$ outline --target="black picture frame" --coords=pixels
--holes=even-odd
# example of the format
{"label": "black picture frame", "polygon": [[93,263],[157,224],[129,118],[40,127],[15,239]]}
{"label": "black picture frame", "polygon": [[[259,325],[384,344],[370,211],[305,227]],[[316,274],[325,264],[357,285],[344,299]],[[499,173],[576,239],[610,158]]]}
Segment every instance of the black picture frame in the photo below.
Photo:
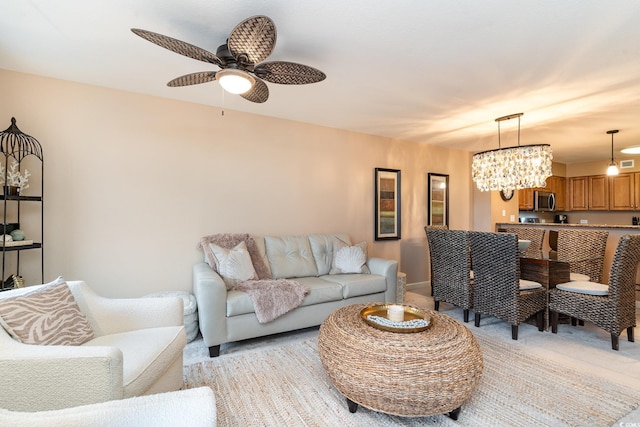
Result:
{"label": "black picture frame", "polygon": [[375,203],[375,214],[374,218],[375,228],[375,240],[401,240],[401,170],[382,168],[375,168],[375,193],[374,197]]}
{"label": "black picture frame", "polygon": [[428,173],[428,225],[436,225],[449,226],[449,175],[445,174],[432,173]]}

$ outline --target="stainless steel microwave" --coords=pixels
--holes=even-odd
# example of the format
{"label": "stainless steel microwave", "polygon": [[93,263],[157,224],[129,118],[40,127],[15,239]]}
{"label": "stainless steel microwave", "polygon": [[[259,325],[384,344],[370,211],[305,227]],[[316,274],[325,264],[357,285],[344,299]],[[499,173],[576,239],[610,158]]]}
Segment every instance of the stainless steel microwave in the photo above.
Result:
{"label": "stainless steel microwave", "polygon": [[534,211],[547,212],[551,212],[555,211],[556,203],[555,194],[551,192],[538,191],[534,191]]}

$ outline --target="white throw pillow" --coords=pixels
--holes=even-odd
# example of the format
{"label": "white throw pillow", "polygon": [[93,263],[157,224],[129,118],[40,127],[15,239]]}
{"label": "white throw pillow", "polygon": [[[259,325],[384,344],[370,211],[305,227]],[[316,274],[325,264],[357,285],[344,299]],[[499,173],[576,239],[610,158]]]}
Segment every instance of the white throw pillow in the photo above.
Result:
{"label": "white throw pillow", "polygon": [[350,246],[342,240],[336,238],[333,243],[333,259],[330,274],[364,273],[371,273],[366,265],[367,257],[367,250],[365,241],[359,243],[353,246]]}
{"label": "white throw pillow", "polygon": [[212,243],[209,244],[215,258],[216,264],[216,269],[223,278],[229,288],[239,282],[256,279],[257,277],[253,264],[245,242],[242,241],[232,249],[226,249]]}

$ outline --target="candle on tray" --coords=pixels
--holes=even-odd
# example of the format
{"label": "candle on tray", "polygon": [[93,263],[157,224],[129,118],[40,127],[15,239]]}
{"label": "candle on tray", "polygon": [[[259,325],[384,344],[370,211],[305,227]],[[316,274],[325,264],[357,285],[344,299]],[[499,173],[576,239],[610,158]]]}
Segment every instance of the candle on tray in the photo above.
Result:
{"label": "candle on tray", "polygon": [[400,322],[404,321],[404,307],[401,305],[390,305],[387,310],[388,319],[395,322]]}

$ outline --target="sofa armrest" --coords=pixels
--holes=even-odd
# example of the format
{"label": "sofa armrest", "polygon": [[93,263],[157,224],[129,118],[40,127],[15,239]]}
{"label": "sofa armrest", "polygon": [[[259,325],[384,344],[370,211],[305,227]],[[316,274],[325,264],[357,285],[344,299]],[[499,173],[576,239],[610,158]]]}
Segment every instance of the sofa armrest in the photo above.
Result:
{"label": "sofa armrest", "polygon": [[200,263],[193,266],[193,290],[196,298],[198,309],[199,327],[203,338],[204,344],[208,347],[214,346],[227,342],[226,307],[227,299],[227,292],[226,285],[221,277],[205,263]]}
{"label": "sofa armrest", "polygon": [[149,328],[169,326],[181,326],[184,322],[183,300],[179,297],[149,298],[135,298],[117,299],[103,297],[97,294],[83,281],[67,281],[69,286],[82,312],[87,316],[96,336],[100,336],[117,333]]}
{"label": "sofa armrest", "polygon": [[372,274],[375,274],[385,276],[386,282],[385,303],[396,303],[396,297],[397,276],[398,268],[398,261],[379,258],[368,258],[367,265]]}
{"label": "sofa armrest", "polygon": [[123,356],[120,350],[110,347],[59,346],[55,345],[50,346],[28,345],[20,343],[12,338],[0,327],[0,407],[18,411],[30,411],[56,409],[123,398]]}

